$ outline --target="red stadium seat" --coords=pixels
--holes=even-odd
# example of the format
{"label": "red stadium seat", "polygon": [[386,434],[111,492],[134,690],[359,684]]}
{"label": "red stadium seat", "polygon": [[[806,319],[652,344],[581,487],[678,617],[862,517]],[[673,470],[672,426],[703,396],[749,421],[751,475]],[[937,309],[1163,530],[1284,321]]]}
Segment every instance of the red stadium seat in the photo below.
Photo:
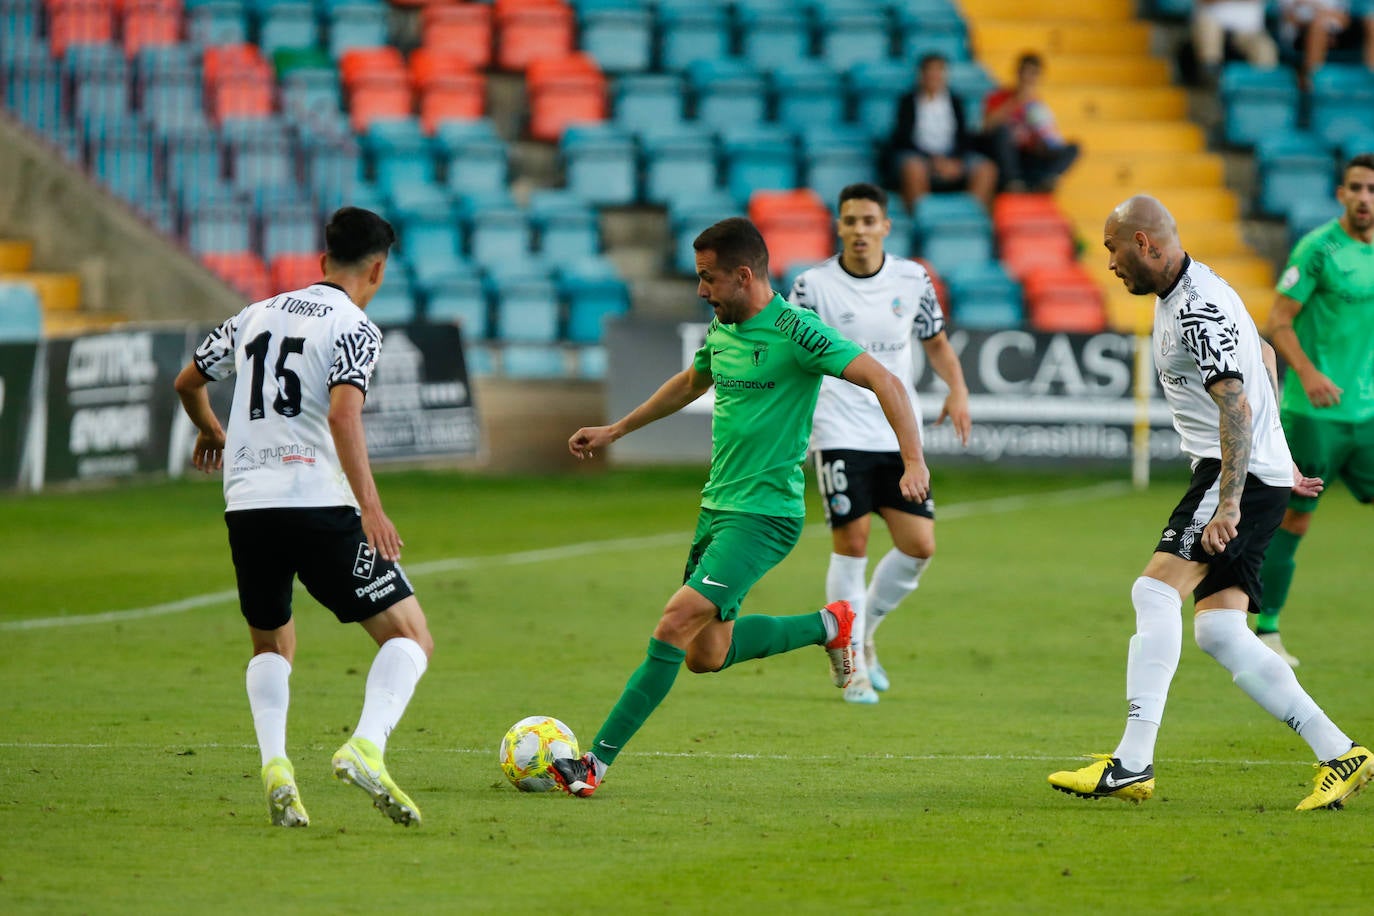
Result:
{"label": "red stadium seat", "polygon": [[224,77],[210,91],[211,114],[216,121],[239,117],[261,117],[271,114],[275,109],[273,84],[255,75],[247,74],[242,77]]}
{"label": "red stadium seat", "polygon": [[360,86],[351,93],[349,105],[351,126],[355,133],[362,134],[367,132],[368,127],[374,120],[404,118],[413,114],[414,100],[408,84],[403,83],[399,85],[381,84],[368,84]]}
{"label": "red stadium seat", "polygon": [[1015,231],[999,239],[1001,260],[1010,275],[1019,280],[1035,270],[1046,267],[1066,267],[1075,261],[1075,247],[1071,238],[1062,232]]}
{"label": "red stadium seat", "polygon": [[1095,333],[1105,330],[1107,324],[1105,306],[1101,290],[1081,265],[1075,263],[1064,266],[1041,267],[1028,273],[1023,280],[1029,320],[1033,328],[1046,332]]}
{"label": "red stadium seat", "polygon": [[574,19],[571,9],[560,4],[536,2],[527,4],[502,4],[497,6],[498,45],[497,64],[502,70],[521,71],[526,69],[532,61],[547,57],[565,57],[574,50]]}
{"label": "red stadium seat", "polygon": [[[201,260],[214,274],[240,292],[243,296],[251,301],[259,301],[273,294],[272,283],[266,266],[258,255],[250,252],[228,253],[215,252],[202,255]],[[318,275],[318,258],[316,258],[316,269]]]}
{"label": "red stadium seat", "polygon": [[422,90],[435,80],[450,76],[460,76],[472,73],[477,69],[466,57],[452,49],[438,46],[423,46],[412,51],[407,61],[407,69],[412,85],[418,90]]}
{"label": "red stadium seat", "polygon": [[427,134],[433,134],[438,123],[447,120],[466,120],[478,118],[485,114],[485,76],[475,73],[438,77],[420,95],[420,115],[423,128]]}
{"label": "red stadium seat", "polygon": [[949,293],[947,285],[932,264],[921,258],[911,259],[924,266],[929,275],[944,316],[948,321],[949,315]]}
{"label": "red stadium seat", "polygon": [[124,49],[127,56],[134,57],[143,47],[172,45],[179,43],[182,29],[181,16],[179,9],[137,6],[130,8],[123,21],[122,32]]}
{"label": "red stadium seat", "polygon": [[107,2],[92,2],[88,0],[74,0],[49,8],[49,43],[54,57],[62,57],[69,46],[83,44],[104,44],[112,41],[114,34],[114,19],[111,5]]}
{"label": "red stadium seat", "polygon": [[823,200],[813,189],[759,191],[751,195],[748,210],[750,218],[758,227],[768,247],[771,273],[782,277],[794,264],[823,261],[834,253],[834,232],[830,213]]}
{"label": "red stadium seat", "polygon": [[391,46],[370,48],[353,48],[345,51],[340,59],[340,71],[342,82],[345,88],[351,88],[356,83],[364,79],[389,74],[406,74],[405,62],[399,50]]}
{"label": "red stadium seat", "polygon": [[305,253],[279,255],[271,261],[271,283],[276,290],[289,290],[302,288],[319,280],[322,275],[319,253]]}
{"label": "red stadium seat", "polygon": [[530,113],[529,134],[534,139],[555,143],[569,124],[605,121],[608,113],[605,78],[594,58],[584,54],[567,54],[560,56],[550,56],[531,62],[526,78]]}
{"label": "red stadium seat", "polygon": [[430,5],[421,11],[421,42],[423,46],[440,49],[465,59],[472,68],[483,69],[490,65],[492,57],[492,16],[490,7],[480,3],[463,3],[454,5]]}

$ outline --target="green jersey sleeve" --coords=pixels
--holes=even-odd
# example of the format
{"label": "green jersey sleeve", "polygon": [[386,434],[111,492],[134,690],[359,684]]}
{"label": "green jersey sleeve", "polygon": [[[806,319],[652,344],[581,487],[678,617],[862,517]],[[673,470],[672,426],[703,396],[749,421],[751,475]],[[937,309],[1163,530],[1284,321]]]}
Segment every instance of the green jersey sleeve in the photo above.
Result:
{"label": "green jersey sleeve", "polygon": [[814,373],[841,377],[847,365],[863,352],[862,348],[827,324],[815,312],[796,306],[788,306],[781,311],[775,323],[776,328],[791,339],[798,364],[805,369]]}
{"label": "green jersey sleeve", "polygon": [[1276,285],[1277,292],[1305,304],[1316,289],[1327,258],[1326,248],[1321,239],[1325,230],[1323,226],[1303,237],[1293,249],[1288,262]]}
{"label": "green jersey sleeve", "polygon": [[703,344],[695,353],[693,359],[693,368],[699,374],[710,377],[711,373],[711,353],[709,344],[704,341],[718,327],[719,321],[713,319],[708,328],[707,335],[703,340]]}

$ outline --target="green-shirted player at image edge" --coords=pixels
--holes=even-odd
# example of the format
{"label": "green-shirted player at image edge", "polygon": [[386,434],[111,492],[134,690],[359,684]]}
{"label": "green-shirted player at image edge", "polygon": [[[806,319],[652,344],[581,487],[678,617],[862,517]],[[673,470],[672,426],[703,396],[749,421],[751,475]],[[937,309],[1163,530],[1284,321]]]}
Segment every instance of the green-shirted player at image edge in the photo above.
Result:
{"label": "green-shirted player at image edge", "polygon": [[804,460],[822,375],[838,377],[874,391],[896,435],[905,467],[900,486],[907,499],[923,501],[930,485],[917,427],[902,381],[808,310],[793,306],[771,289],[767,248],[757,229],[746,219],[731,217],[705,230],[694,241],[699,292],[716,314],[691,366],[668,379],[651,397],[613,424],[580,429],[568,440],[571,452],[582,459],[637,429],[681,410],[715,385],[711,466],[681,588],[669,599],[649,641],[645,659],[635,670],[584,757],[554,760],[554,774],[563,790],[580,797],[592,796],[619,753],[668,694],[683,663],[694,673],[718,672],[743,661],[768,657],[806,646],[825,646],[835,687],[847,687],[853,671],[851,632],[854,615],[847,602],[837,600],[819,611],[792,616],[737,615],[749,589],[792,550],[804,523]]}
{"label": "green-shirted player at image edge", "polygon": [[[1299,240],[1277,285],[1278,292],[1265,333],[1288,365],[1280,407],[1282,424],[1294,459],[1304,474],[1330,481],[1339,475],[1359,502],[1374,500],[1374,152],[1353,157],[1343,170],[1337,196],[1344,213]],[[1279,635],[1279,619],[1295,574],[1295,553],[1309,526],[1319,498],[1294,495],[1267,551],[1263,568],[1264,605],[1255,627],[1260,637],[1293,667],[1300,662],[1284,648]]]}

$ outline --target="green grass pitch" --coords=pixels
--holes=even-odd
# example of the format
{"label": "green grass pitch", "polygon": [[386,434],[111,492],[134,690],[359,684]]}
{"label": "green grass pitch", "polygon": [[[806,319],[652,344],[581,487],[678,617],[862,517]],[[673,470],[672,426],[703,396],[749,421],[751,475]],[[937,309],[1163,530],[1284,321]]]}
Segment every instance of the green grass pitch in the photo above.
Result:
{"label": "green grass pitch", "polygon": [[[498,478],[420,471],[381,474],[382,495],[407,544],[405,557],[439,648],[387,755],[393,773],[424,810],[424,827],[405,831],[375,813],[361,793],[329,778],[329,756],[355,724],[373,644],[297,592],[299,637],[288,742],[313,825],[292,831],[268,827],[242,678],[249,645],[235,602],[218,486],[209,482],[144,483],[105,490],[0,498],[0,692],[0,913],[275,913],[750,912],[1295,913],[1363,907],[1374,882],[1374,796],[1357,799],[1343,812],[1294,813],[1314,774],[1306,744],[1256,708],[1187,637],[1159,745],[1157,796],[1143,806],[1069,798],[1048,788],[1046,774],[1114,747],[1122,726],[1126,645],[1134,625],[1128,592],[1183,485],[1175,476],[1142,493],[1095,478],[936,470],[940,550],[919,591],[884,624],[879,640],[894,686],[877,707],[848,707],[828,682],[823,653],[811,649],[701,677],[686,672],[591,800],[518,794],[499,774],[495,749],[508,725],[535,712],[561,717],[588,743],[641,654],[663,604],[680,579],[703,470],[619,471],[559,478]],[[1373,543],[1368,512],[1337,487],[1323,504],[1304,548],[1284,630],[1305,687],[1358,740],[1374,741],[1368,672]],[[829,543],[813,504],[810,525],[795,553],[752,592],[744,612],[797,613],[820,605]]]}

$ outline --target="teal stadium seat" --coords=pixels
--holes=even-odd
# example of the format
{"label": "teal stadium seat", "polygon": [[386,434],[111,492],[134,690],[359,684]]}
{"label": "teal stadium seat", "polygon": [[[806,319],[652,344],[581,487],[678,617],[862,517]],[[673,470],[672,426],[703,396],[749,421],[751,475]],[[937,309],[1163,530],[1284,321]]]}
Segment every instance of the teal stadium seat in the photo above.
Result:
{"label": "teal stadium seat", "polygon": [[782,127],[766,125],[748,124],[723,132],[721,139],[724,186],[740,208],[744,206],[753,192],[759,190],[783,190],[797,188],[800,176],[798,151],[792,133]]}
{"label": "teal stadium seat", "polygon": [[843,72],[860,63],[892,57],[892,31],[885,15],[870,4],[851,5],[847,4],[825,3],[816,7],[819,42],[818,56],[837,71]]}
{"label": "teal stadium seat", "polygon": [[800,60],[813,59],[813,24],[808,11],[802,4],[736,4],[736,32],[742,56],[760,70],[768,70]]}
{"label": "teal stadium seat", "polygon": [[775,65],[770,74],[776,121],[800,134],[818,127],[843,122],[846,110],[846,100],[841,76],[827,64],[818,60],[796,60]]}
{"label": "teal stadium seat", "polygon": [[1312,79],[1310,126],[1312,131],[1334,147],[1340,146],[1347,137],[1370,131],[1370,112],[1374,110],[1374,73],[1360,65],[1350,64],[1327,64],[1314,73]]}
{"label": "teal stadium seat", "polygon": [[608,318],[625,314],[630,310],[630,290],[609,261],[594,258],[582,259],[567,266],[559,275],[558,285],[561,296],[567,305],[567,339],[576,343],[598,343],[603,340],[605,323]]}
{"label": "teal stadium seat", "polygon": [[563,163],[567,189],[589,203],[600,205],[624,205],[636,202],[638,195],[638,169],[637,152],[631,135],[611,124],[583,124],[570,126],[565,130],[560,141],[560,153]]}
{"label": "teal stadium seat", "polygon": [[512,378],[543,379],[563,378],[567,375],[567,354],[564,348],[556,345],[510,344],[502,348],[501,359],[502,375]]}
{"label": "teal stadium seat", "polygon": [[721,130],[736,126],[758,124],[764,121],[767,113],[767,85],[762,73],[747,62],[734,59],[699,60],[692,63],[687,72],[688,83],[692,93],[692,107],[694,120],[713,129]]}
{"label": "teal stadium seat", "polygon": [[616,126],[642,139],[657,132],[676,130],[683,122],[685,111],[685,93],[682,78],[675,74],[627,74],[616,78],[612,86],[614,122]]}
{"label": "teal stadium seat", "polygon": [[37,294],[30,285],[18,283],[0,283],[0,343],[38,341],[42,336],[42,306]]}
{"label": "teal stadium seat", "polygon": [[1285,216],[1297,205],[1307,200],[1331,197],[1337,181],[1334,160],[1326,144],[1316,135],[1297,132],[1262,139],[1255,145],[1257,205],[1260,211],[1271,216]]}
{"label": "teal stadium seat", "polygon": [[714,134],[703,126],[681,125],[678,130],[644,137],[641,142],[644,156],[644,198],[648,203],[671,205],[676,201],[689,202],[717,191],[719,181],[718,156]]}
{"label": "teal stadium seat", "polygon": [[425,315],[427,320],[433,322],[456,322],[461,326],[466,340],[475,342],[487,339],[490,323],[489,302],[481,281],[476,275],[456,277],[437,286],[428,293]]}
{"label": "teal stadium seat", "polygon": [[1249,148],[1262,138],[1290,132],[1297,126],[1299,95],[1295,73],[1282,68],[1260,69],[1245,63],[1233,62],[1224,66],[1219,85],[1224,114],[1223,138],[1228,145]]}
{"label": "teal stadium seat", "polygon": [[726,57],[730,51],[730,29],[726,7],[706,0],[689,0],[680,4],[659,4],[657,23],[658,46],[659,52],[657,70],[680,73],[695,61],[715,61]]}
{"label": "teal stadium seat", "polygon": [[653,63],[653,19],[648,9],[635,0],[596,0],[578,4],[578,21],[580,29],[579,48],[595,57],[603,72],[612,74],[648,71]]}

